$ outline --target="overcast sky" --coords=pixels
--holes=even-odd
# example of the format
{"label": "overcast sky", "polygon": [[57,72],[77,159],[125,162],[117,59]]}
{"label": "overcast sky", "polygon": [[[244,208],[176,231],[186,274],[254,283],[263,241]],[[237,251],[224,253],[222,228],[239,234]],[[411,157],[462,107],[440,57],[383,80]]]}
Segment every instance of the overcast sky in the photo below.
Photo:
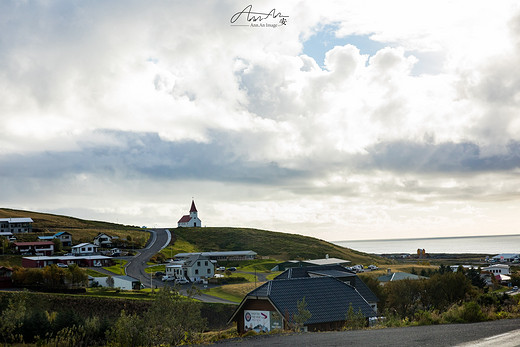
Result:
{"label": "overcast sky", "polygon": [[[250,227],[302,234],[329,240],[520,234],[520,6],[514,1],[213,1],[7,1],[0,1],[0,207],[32,210],[135,225],[174,227],[194,198],[204,226]],[[273,15],[251,14],[234,15],[246,10]]]}

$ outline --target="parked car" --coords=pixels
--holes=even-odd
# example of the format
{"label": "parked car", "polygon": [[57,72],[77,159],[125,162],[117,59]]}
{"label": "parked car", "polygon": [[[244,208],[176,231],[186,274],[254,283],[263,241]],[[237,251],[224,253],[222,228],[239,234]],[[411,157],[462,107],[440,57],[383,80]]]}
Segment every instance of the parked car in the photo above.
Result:
{"label": "parked car", "polygon": [[517,286],[515,286],[511,289],[514,291],[518,291],[519,289],[519,287]]}
{"label": "parked car", "polygon": [[229,267],[228,270],[231,271],[236,271],[237,270],[236,267]]}
{"label": "parked car", "polygon": [[224,271],[227,269],[223,266],[221,266],[217,268],[217,271]]}
{"label": "parked car", "polygon": [[66,264],[60,263],[55,264],[58,266],[56,267],[64,268],[68,268],[68,265]]}
{"label": "parked car", "polygon": [[174,283],[177,284],[187,284],[190,282],[184,278],[177,278],[179,279],[175,279]]}
{"label": "parked car", "polygon": [[157,278],[161,278],[166,275],[165,274],[165,273],[160,271],[156,271],[158,272],[155,272],[155,277]]}
{"label": "parked car", "polygon": [[174,280],[175,278],[174,276],[166,275],[162,277],[162,280],[163,282],[170,281]]}

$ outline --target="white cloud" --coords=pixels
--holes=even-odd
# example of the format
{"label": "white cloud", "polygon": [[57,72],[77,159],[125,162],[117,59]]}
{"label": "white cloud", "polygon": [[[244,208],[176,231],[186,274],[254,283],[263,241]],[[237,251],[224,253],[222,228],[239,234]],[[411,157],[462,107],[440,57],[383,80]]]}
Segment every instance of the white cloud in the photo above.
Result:
{"label": "white cloud", "polygon": [[[216,201],[227,195],[225,206],[213,207],[207,219],[224,226],[223,209],[234,215],[231,224],[322,235],[339,240],[342,234],[326,230],[386,232],[394,236],[409,234],[426,223],[430,233],[457,232],[474,223],[464,217],[459,225],[446,227],[461,215],[496,220],[499,208],[486,208],[484,200],[517,202],[518,187],[509,174],[518,168],[520,82],[517,64],[520,54],[520,9],[514,2],[450,1],[423,2],[409,1],[326,2],[296,1],[253,4],[258,11],[274,8],[290,16],[286,26],[275,28],[230,27],[229,17],[249,4],[241,2],[144,3],[140,1],[89,3],[41,1],[33,3],[5,2],[0,5],[0,134],[0,161],[21,170],[20,178],[5,168],[0,169],[2,185],[13,186],[5,200],[9,205],[58,210],[66,205],[96,216],[115,215],[136,224],[157,209],[156,218],[177,213],[183,201],[202,190],[210,191],[208,198]],[[325,53],[324,69],[303,52],[303,42],[328,23],[339,29],[336,36],[366,35],[386,46],[369,57],[352,43],[334,47]],[[485,184],[483,174],[502,182],[502,186]],[[53,189],[57,190],[52,201],[40,202]],[[33,197],[30,203],[19,198],[21,191]],[[166,191],[176,197],[156,199]],[[31,162],[42,170],[31,171]],[[125,189],[135,183],[139,188]],[[101,196],[89,192],[104,191]]]}

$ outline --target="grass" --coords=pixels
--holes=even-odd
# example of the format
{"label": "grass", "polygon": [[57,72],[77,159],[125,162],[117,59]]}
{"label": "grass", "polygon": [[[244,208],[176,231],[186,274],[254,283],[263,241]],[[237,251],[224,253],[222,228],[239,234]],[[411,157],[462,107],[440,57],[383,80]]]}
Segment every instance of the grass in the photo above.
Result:
{"label": "grass", "polygon": [[[199,251],[197,247],[195,245],[176,235],[178,237],[177,238],[173,245],[169,245],[169,246],[161,250],[161,254],[162,253],[168,258],[172,258],[170,257],[174,256],[179,253],[188,253],[197,252]],[[177,234],[176,230],[174,233]]]}
{"label": "grass", "polygon": [[[196,250],[209,251],[254,250],[259,255],[281,260],[296,259],[310,259],[325,258],[326,254],[333,257],[349,260],[354,264],[387,264],[391,261],[378,256],[367,254],[335,245],[325,241],[310,237],[300,235],[245,228],[213,227],[203,228],[178,228],[174,230],[178,242],[184,240],[190,243]],[[188,244],[181,247],[184,252]]]}
{"label": "grass", "polygon": [[272,280],[277,276],[283,272],[281,271],[276,271],[278,272],[273,272],[268,275],[267,275],[266,279],[268,280]]}
{"label": "grass", "polygon": [[245,295],[251,291],[266,282],[258,282],[256,287],[254,283],[247,282],[249,283],[234,284],[226,285],[209,289],[203,291],[203,293],[214,296],[234,302],[240,303]]}
{"label": "grass", "polygon": [[255,280],[258,281],[258,277],[253,274],[246,273],[242,273],[232,272],[230,276],[224,276],[227,278],[236,278],[240,277],[244,278],[249,282],[255,282]]}
{"label": "grass", "polygon": [[107,275],[103,273],[87,268],[86,271],[87,271],[87,275],[94,277],[106,277]]}
{"label": "grass", "polygon": [[82,296],[105,297],[118,298],[129,299],[133,299],[150,300],[154,298],[152,294],[150,289],[146,290],[132,291],[121,290],[108,288],[88,288],[86,294],[81,294]]}
{"label": "grass", "polygon": [[128,261],[120,259],[116,259],[114,260],[116,264],[112,266],[108,267],[103,267],[103,269],[110,271],[117,275],[125,275],[124,265],[125,266],[127,262]]}
{"label": "grass", "polygon": [[125,240],[129,235],[133,241],[138,241],[144,245],[150,236],[149,232],[143,232],[139,227],[99,221],[92,221],[71,217],[44,213],[28,211],[0,208],[0,218],[5,218],[28,217],[33,219],[33,231],[41,233],[55,233],[59,231],[68,231],[72,236],[74,244],[85,242],[92,242],[92,240],[98,233],[102,232],[112,236],[117,236],[121,239]]}
{"label": "grass", "polygon": [[163,264],[158,264],[160,265],[156,265],[149,267],[145,268],[145,272],[148,273],[154,273],[158,271],[166,272],[165,271],[165,265]]}
{"label": "grass", "polygon": [[4,255],[0,256],[0,265],[8,267],[21,266],[22,262],[22,256],[20,255]]}

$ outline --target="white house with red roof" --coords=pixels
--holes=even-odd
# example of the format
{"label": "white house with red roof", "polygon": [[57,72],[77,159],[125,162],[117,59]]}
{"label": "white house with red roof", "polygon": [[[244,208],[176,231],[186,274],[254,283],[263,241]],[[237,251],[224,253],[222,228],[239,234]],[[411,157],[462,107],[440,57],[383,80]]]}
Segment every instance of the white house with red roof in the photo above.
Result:
{"label": "white house with red roof", "polygon": [[178,227],[201,227],[201,221],[198,217],[198,212],[195,206],[195,204],[193,200],[192,201],[192,202],[189,215],[184,215],[178,222]]}

